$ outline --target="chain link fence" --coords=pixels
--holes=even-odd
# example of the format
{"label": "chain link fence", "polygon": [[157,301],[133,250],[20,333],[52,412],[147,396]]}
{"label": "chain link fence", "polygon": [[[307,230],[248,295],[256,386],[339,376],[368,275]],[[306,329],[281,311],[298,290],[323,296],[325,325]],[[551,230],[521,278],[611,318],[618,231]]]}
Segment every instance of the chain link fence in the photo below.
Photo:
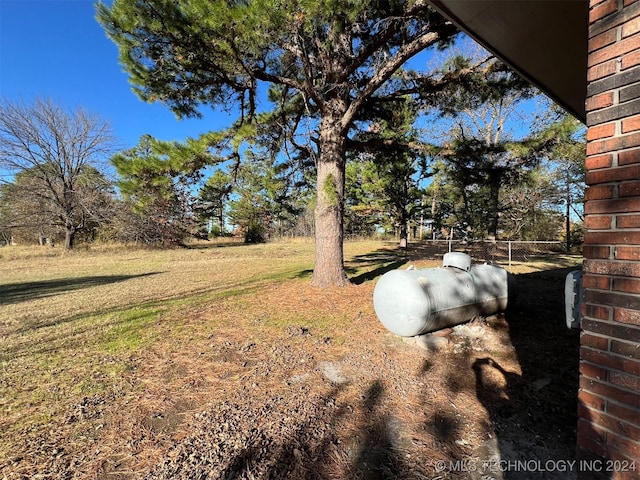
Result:
{"label": "chain link fence", "polygon": [[467,253],[477,262],[486,262],[496,264],[506,264],[510,266],[513,262],[525,262],[536,257],[544,255],[564,253],[566,244],[560,241],[475,241],[469,242],[461,240],[422,240],[420,244],[426,255],[441,256],[448,252],[457,251]]}

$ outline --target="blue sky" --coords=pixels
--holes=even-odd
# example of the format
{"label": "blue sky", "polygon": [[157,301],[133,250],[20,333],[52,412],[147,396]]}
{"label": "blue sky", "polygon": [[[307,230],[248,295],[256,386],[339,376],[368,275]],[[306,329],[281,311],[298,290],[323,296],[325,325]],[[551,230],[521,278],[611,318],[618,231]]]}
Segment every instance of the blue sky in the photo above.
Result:
{"label": "blue sky", "polygon": [[148,133],[161,140],[180,140],[228,125],[231,119],[226,113],[213,111],[209,106],[202,109],[203,119],[177,120],[169,108],[159,104],[147,104],[138,99],[131,90],[126,75],[119,66],[117,49],[94,18],[94,0],[0,0],[0,95],[8,100],[29,102],[37,97],[49,98],[69,110],[81,107],[98,115],[109,122],[123,149],[134,146],[141,135]]}

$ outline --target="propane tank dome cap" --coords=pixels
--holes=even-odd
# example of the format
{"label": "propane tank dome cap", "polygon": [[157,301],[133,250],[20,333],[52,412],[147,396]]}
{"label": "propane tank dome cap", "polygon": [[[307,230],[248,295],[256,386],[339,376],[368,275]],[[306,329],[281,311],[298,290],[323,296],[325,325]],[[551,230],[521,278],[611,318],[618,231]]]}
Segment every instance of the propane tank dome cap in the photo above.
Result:
{"label": "propane tank dome cap", "polygon": [[449,252],[443,255],[443,267],[451,267],[460,269],[468,272],[471,268],[471,264],[472,260],[468,254],[461,252]]}

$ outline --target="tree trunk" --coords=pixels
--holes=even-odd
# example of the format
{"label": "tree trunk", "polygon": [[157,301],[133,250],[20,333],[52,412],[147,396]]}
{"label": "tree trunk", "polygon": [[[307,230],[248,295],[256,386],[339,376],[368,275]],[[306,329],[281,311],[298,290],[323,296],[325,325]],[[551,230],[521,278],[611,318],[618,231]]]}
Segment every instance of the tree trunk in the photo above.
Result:
{"label": "tree trunk", "polygon": [[408,223],[407,219],[404,214],[401,217],[401,221],[399,225],[399,243],[401,247],[406,248],[408,244],[408,232],[407,223]]}
{"label": "tree trunk", "polygon": [[341,135],[339,119],[326,117],[322,119],[320,132],[319,155],[317,166],[317,203],[315,213],[315,263],[312,284],[319,287],[342,286],[349,284],[344,268],[343,241],[343,206],[345,183],[344,137]]}
{"label": "tree trunk", "polygon": [[74,242],[76,230],[74,219],[73,212],[69,210],[66,212],[65,231],[65,235],[64,250],[72,250],[74,246]]}
{"label": "tree trunk", "polygon": [[74,246],[74,240],[76,229],[76,224],[74,216],[73,203],[74,205],[73,192],[74,190],[73,181],[66,178],[63,181],[63,197],[64,205],[65,235],[64,250],[72,250]]}
{"label": "tree trunk", "polygon": [[565,176],[566,195],[565,200],[566,204],[565,221],[566,245],[566,253],[570,253],[571,249],[571,230],[570,217],[571,199],[570,178],[569,180],[568,169]]}
{"label": "tree trunk", "polygon": [[493,241],[497,240],[497,235],[499,215],[499,198],[500,182],[499,178],[493,175],[489,178],[490,186],[490,195],[488,209],[489,216],[488,231],[488,240]]}
{"label": "tree trunk", "polygon": [[222,208],[220,211],[219,219],[218,217],[219,227],[219,231],[221,236],[224,236],[225,232],[224,219],[224,214]]}
{"label": "tree trunk", "polygon": [[72,250],[74,246],[75,232],[73,228],[69,228],[67,227],[65,231],[65,238],[64,249],[67,250]]}

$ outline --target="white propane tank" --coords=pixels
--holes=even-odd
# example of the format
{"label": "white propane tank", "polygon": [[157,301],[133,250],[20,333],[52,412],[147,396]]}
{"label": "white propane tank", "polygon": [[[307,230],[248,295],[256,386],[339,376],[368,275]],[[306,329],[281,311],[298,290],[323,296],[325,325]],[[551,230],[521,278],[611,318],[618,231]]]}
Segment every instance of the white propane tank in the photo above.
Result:
{"label": "white propane tank", "polygon": [[388,330],[403,337],[412,337],[465,322],[478,315],[487,316],[506,310],[510,303],[515,297],[515,278],[502,268],[491,265],[471,265],[471,257],[461,252],[451,252],[457,255],[445,257],[445,267],[417,270],[393,270],[383,275],[376,285],[373,296],[374,308],[379,319]]}

